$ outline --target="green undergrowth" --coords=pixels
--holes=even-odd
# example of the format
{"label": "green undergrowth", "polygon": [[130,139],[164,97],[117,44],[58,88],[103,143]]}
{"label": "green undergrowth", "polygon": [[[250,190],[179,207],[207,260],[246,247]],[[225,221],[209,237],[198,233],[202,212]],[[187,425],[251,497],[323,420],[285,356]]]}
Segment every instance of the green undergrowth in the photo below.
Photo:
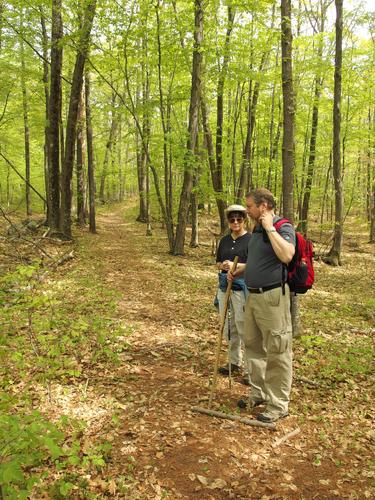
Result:
{"label": "green undergrowth", "polygon": [[0,307],[2,311],[0,346],[0,498],[12,499],[28,498],[32,490],[41,493],[45,487],[53,498],[68,497],[79,482],[79,490],[84,492],[84,485],[80,484],[82,473],[89,473],[91,468],[104,467],[109,444],[104,442],[94,449],[83,450],[81,441],[84,423],[65,417],[53,422],[48,419],[48,403],[43,402],[35,391],[35,387],[43,387],[43,393],[50,396],[53,384],[73,385],[85,377],[85,368],[94,364],[109,367],[119,363],[118,353],[129,348],[127,337],[131,334],[131,329],[114,319],[118,296],[111,290],[105,288],[94,272],[76,269],[63,275],[43,268],[38,261],[31,265],[20,266],[0,279]]}
{"label": "green undergrowth", "polygon": [[353,335],[347,335],[343,334],[340,338],[327,338],[317,335],[302,336],[300,340],[300,348],[302,348],[302,355],[299,359],[299,366],[303,368],[306,372],[313,374],[314,378],[328,383],[343,382],[350,383],[354,381],[358,382],[365,380],[373,374],[373,342],[371,336],[363,336],[353,339]]}

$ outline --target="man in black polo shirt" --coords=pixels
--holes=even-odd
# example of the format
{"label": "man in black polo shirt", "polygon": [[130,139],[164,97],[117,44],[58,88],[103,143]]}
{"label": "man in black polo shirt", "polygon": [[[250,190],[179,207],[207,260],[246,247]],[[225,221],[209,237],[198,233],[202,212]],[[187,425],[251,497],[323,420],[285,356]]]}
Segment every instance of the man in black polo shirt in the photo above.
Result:
{"label": "man in black polo shirt", "polygon": [[285,265],[290,262],[295,252],[295,232],[291,224],[284,223],[277,232],[273,225],[281,217],[275,216],[275,201],[271,192],[264,188],[251,191],[246,197],[247,214],[256,222],[248,247],[248,256],[245,271],[245,280],[249,293],[245,307],[244,341],[249,368],[251,391],[249,399],[241,399],[238,403],[240,407],[266,405],[265,410],[256,417],[264,422],[272,422],[287,415],[292,379],[292,332],[289,288],[285,280]]}

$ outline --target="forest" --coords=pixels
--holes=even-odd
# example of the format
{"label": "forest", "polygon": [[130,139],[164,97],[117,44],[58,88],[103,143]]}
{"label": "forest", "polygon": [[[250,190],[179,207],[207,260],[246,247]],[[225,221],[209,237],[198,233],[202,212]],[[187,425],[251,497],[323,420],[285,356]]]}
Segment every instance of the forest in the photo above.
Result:
{"label": "forest", "polygon": [[[24,498],[237,499],[260,498],[371,498],[374,494],[373,440],[371,396],[375,323],[375,69],[375,11],[369,0],[0,0],[0,431],[0,500]],[[294,341],[294,380],[290,416],[272,431],[190,412],[193,405],[206,403],[213,369],[219,317],[212,304],[217,285],[214,261],[218,241],[227,231],[226,207],[233,203],[244,204],[246,192],[264,186],[277,198],[278,209],[315,247],[316,285],[297,302],[299,331]],[[244,389],[236,378],[232,387],[220,378],[214,408],[226,414],[239,413],[234,404]]]}

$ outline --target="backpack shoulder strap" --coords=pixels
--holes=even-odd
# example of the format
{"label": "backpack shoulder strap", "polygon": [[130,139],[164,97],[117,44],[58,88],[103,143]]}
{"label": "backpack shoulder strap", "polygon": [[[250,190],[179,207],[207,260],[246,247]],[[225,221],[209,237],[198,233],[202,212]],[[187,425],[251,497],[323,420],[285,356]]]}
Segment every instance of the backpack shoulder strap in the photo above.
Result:
{"label": "backpack shoulder strap", "polygon": [[277,231],[279,231],[279,229],[284,223],[288,223],[291,224],[291,222],[286,218],[283,218],[279,219],[279,220],[275,222],[274,226]]}

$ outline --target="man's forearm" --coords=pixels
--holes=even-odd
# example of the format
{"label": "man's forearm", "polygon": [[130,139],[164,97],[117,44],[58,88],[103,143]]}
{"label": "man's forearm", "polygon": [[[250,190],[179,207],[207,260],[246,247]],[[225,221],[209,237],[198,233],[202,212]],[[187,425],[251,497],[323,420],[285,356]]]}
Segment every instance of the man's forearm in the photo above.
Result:
{"label": "man's forearm", "polygon": [[287,264],[291,261],[293,257],[295,252],[295,248],[293,244],[288,242],[277,232],[273,231],[268,233],[269,239],[273,249],[275,253],[278,258],[282,263]]}

